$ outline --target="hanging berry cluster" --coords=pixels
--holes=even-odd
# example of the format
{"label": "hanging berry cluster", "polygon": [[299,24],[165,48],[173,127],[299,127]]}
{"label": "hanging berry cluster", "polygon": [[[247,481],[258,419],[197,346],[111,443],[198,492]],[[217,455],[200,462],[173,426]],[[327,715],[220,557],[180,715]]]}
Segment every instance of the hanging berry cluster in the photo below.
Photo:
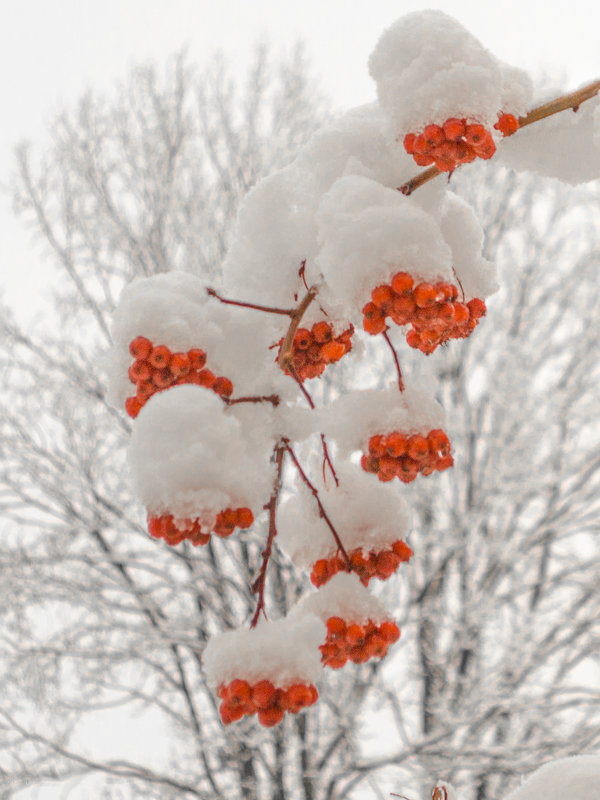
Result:
{"label": "hanging berry cluster", "polygon": [[433,283],[422,281],[417,283],[412,275],[404,271],[398,271],[389,284],[382,284],[373,289],[370,301],[363,308],[363,328],[369,334],[376,335],[386,330],[388,317],[398,326],[411,325],[406,335],[406,341],[410,346],[427,354],[434,352],[437,347],[453,338],[467,338],[487,311],[484,301],[476,297],[465,303],[458,300],[458,290],[455,285],[443,282]]}
{"label": "hanging berry cluster", "polygon": [[361,456],[361,466],[367,472],[376,474],[380,481],[391,481],[396,477],[405,483],[410,483],[420,474],[424,476],[430,475],[435,471],[442,471],[452,466],[454,462],[452,457],[449,439],[443,430],[435,429],[425,435],[415,434],[409,435],[396,431],[385,436],[375,435],[369,439],[369,453]]}
{"label": "hanging berry cluster", "polygon": [[[352,347],[351,339],[355,328],[351,325],[338,336],[334,336],[332,325],[326,321],[320,321],[313,324],[311,329],[301,328],[297,330],[293,340],[291,360],[291,366],[296,375],[301,382],[321,376],[327,365],[338,362],[343,356],[351,351]],[[281,353],[281,347],[283,339],[279,343],[278,359]],[[284,371],[290,376],[294,373],[288,368]]]}
{"label": "hanging berry cluster", "polygon": [[166,345],[155,345],[148,339],[142,336],[137,336],[129,343],[129,351],[134,360],[128,371],[129,380],[136,386],[136,394],[127,398],[125,402],[125,411],[134,419],[148,400],[156,393],[177,385],[190,384],[201,386],[210,389],[223,398],[229,397],[233,391],[233,384],[228,378],[218,377],[210,370],[205,367],[207,359],[205,351],[195,347],[185,352],[172,352]]}

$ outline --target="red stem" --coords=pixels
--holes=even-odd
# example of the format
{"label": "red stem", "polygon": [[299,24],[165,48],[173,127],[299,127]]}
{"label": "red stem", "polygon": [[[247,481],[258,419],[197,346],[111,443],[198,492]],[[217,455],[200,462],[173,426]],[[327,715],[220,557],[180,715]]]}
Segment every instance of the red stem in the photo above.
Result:
{"label": "red stem", "polygon": [[405,388],[402,375],[397,353],[389,337],[387,330],[383,330],[383,336],[389,347],[392,352],[398,375],[398,381],[399,391],[403,392]]}
{"label": "red stem", "polygon": [[315,411],[315,406],[313,401],[310,395],[307,390],[304,386],[295,368],[291,362],[290,362],[286,368],[293,378],[297,383],[299,387],[306,399],[311,409]]}
{"label": "red stem", "polygon": [[268,313],[283,315],[293,317],[296,309],[281,309],[281,308],[265,306],[248,302],[228,299],[221,296],[212,288],[208,287],[206,290],[209,296],[214,297],[222,303],[262,311]]}
{"label": "red stem", "polygon": [[325,482],[325,468],[326,464],[328,465],[336,485],[336,487],[339,487],[339,481],[336,472],[334,468],[330,457],[326,440],[325,435],[326,434],[320,433],[321,438],[324,458],[323,459],[323,479]]}
{"label": "red stem", "polygon": [[282,482],[283,460],[288,445],[280,443],[275,446],[276,475],[271,496],[265,508],[269,513],[269,525],[267,542],[262,554],[263,559],[258,577],[253,583],[251,587],[253,593],[258,595],[258,599],[256,609],[250,624],[251,629],[257,626],[261,611],[266,619],[264,595],[268,563],[272,552],[273,541],[277,533],[276,524],[276,508]]}
{"label": "red stem", "polygon": [[313,495],[318,505],[320,515],[329,528],[342,555],[346,563],[348,570],[352,572],[352,567],[350,559],[345,549],[335,528],[330,520],[320,499],[318,491],[309,479],[300,464],[287,439],[282,439],[283,445],[289,454],[302,479]]}

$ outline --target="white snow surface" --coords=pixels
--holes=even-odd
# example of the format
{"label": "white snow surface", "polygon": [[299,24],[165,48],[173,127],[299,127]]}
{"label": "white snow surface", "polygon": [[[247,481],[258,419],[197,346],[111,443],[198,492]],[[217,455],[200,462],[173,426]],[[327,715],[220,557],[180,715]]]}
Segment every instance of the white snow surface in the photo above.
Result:
{"label": "white snow surface", "polygon": [[571,110],[564,111],[520,129],[517,133],[503,141],[494,158],[495,163],[503,164],[518,171],[529,171],[570,184],[583,183],[600,178],[600,98],[596,97],[584,102],[576,113]]}
{"label": "white snow surface", "polygon": [[336,300],[344,304],[345,313],[360,324],[364,304],[369,301],[372,289],[382,283],[388,283],[396,272],[404,270],[424,280],[451,280],[451,250],[444,240],[439,226],[433,217],[409,198],[370,179],[357,176],[347,176],[338,180],[323,198],[318,213],[319,234],[321,246],[316,262],[325,280],[323,295],[333,304]]}
{"label": "white snow surface", "polygon": [[[319,488],[320,498],[347,552],[359,547],[366,551],[387,549],[398,539],[405,539],[411,528],[411,513],[405,501],[387,486],[375,481],[354,464],[340,465],[336,463],[336,471],[340,484],[337,488],[333,480],[328,481],[328,486]],[[287,498],[279,507],[277,517],[277,543],[299,567],[310,568],[318,559],[333,557],[337,551],[337,545],[331,531],[319,514],[318,506],[307,488],[297,480],[295,493]]]}
{"label": "white snow surface", "polygon": [[442,206],[441,231],[451,249],[454,274],[452,282],[456,285],[455,275],[457,277],[464,292],[466,302],[475,297],[483,299],[496,292],[499,287],[495,279],[495,265],[483,257],[484,232],[471,206],[455,194],[447,192]]}
{"label": "white snow surface", "polygon": [[491,130],[500,111],[521,115],[527,110],[532,94],[531,81],[525,73],[500,61],[480,44],[476,38],[454,19],[440,11],[427,10],[409,14],[399,19],[383,33],[369,59],[369,71],[376,83],[379,102],[389,120],[392,134],[402,136],[409,132],[419,132],[428,123],[442,124],[450,117],[464,118],[482,123]]}
{"label": "white snow surface", "polygon": [[213,393],[199,386],[178,386],[154,396],[149,400],[135,420],[128,455],[135,490],[149,512],[155,515],[170,513],[178,519],[196,519],[208,526],[212,524],[217,513],[227,508],[249,507],[257,518],[270,495],[274,478],[274,468],[270,460],[273,445],[271,411],[263,405],[248,404],[225,408],[223,402]]}
{"label": "white snow surface", "polygon": [[340,397],[320,412],[323,431],[337,443],[342,457],[358,450],[368,452],[368,442],[371,436],[379,434],[386,435],[395,431],[407,434],[419,433],[425,435],[434,429],[445,429],[445,415],[441,406],[430,394],[425,391],[407,386],[404,392],[399,392],[397,386],[384,390],[366,390],[356,391]]}
{"label": "white snow surface", "polygon": [[275,621],[262,621],[253,629],[239,629],[214,636],[209,641],[202,655],[202,661],[207,678],[213,688],[236,679],[243,679],[252,684],[265,679],[269,680],[278,688],[286,688],[295,683],[316,683],[322,675],[321,653],[318,648],[326,640],[326,626],[316,615],[305,614],[301,617],[291,616]]}
{"label": "white snow surface", "polygon": [[338,573],[323,586],[316,591],[304,596],[292,610],[289,616],[303,618],[307,615],[315,615],[325,622],[331,617],[338,616],[347,622],[362,624],[371,621],[377,624],[392,619],[392,615],[387,610],[383,603],[371,593],[366,587],[362,585],[357,575],[350,573]]}
{"label": "white snow surface", "polygon": [[578,755],[553,761],[544,765],[530,775],[523,784],[506,796],[504,800],[600,800],[600,755]]}
{"label": "white snow surface", "polygon": [[114,318],[112,335],[114,344],[111,365],[109,399],[118,407],[122,407],[126,397],[135,394],[135,388],[128,378],[128,369],[133,361],[128,349],[130,342],[138,336],[145,336],[155,345],[165,345],[173,352],[186,352],[194,347],[204,350],[207,355],[206,367],[218,376],[227,377],[234,383],[234,395],[285,393],[290,383],[275,364],[275,357],[268,347],[284,335],[287,325],[287,319],[224,304],[208,296],[205,283],[194,275],[177,271],[172,271],[147,278],[137,279],[124,288]]}

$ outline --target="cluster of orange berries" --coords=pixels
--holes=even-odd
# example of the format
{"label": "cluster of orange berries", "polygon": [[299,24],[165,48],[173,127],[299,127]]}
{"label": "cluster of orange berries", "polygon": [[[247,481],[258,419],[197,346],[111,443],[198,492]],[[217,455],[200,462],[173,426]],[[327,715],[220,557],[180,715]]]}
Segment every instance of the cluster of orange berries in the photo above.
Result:
{"label": "cluster of orange berries", "polygon": [[412,328],[406,333],[407,344],[429,355],[440,345],[452,338],[467,338],[476,326],[480,318],[486,314],[486,305],[480,298],[474,298],[467,303],[458,301],[458,290],[455,285],[444,282],[431,283],[425,282],[416,283],[412,275],[402,270],[394,275],[390,283],[377,286],[372,290],[371,299],[362,309],[364,330],[374,336],[386,330],[388,315],[394,323],[400,326],[410,324]]}
{"label": "cluster of orange berries", "polygon": [[[162,538],[170,545],[178,545],[184,540],[188,540],[195,546],[208,544],[210,537],[210,532],[202,531],[200,524],[197,520],[186,519],[182,521],[177,519],[177,525],[172,514],[157,516],[148,515],[148,528],[150,535],[154,538]],[[222,538],[228,538],[236,528],[247,529],[254,523],[254,517],[252,512],[249,508],[244,507],[235,509],[226,509],[218,513],[212,529],[212,533]]]}
{"label": "cluster of orange berries", "polygon": [[[318,377],[322,374],[328,364],[337,362],[352,349],[351,338],[354,332],[353,325],[334,338],[332,325],[325,321],[319,321],[314,324],[310,330],[306,328],[299,328],[294,336],[292,350],[292,365],[296,374],[300,381]],[[291,374],[287,369],[285,374]]]}
{"label": "cluster of orange berries", "polygon": [[[490,159],[497,149],[491,134],[483,125],[476,123],[468,123],[466,119],[453,117],[446,120],[443,125],[431,124],[427,125],[420,134],[410,133],[405,136],[403,142],[406,152],[412,156],[418,166],[429,166],[433,164],[441,171],[452,172],[458,165],[471,162],[477,158]],[[505,136],[511,135],[517,131],[520,125],[514,115],[501,113],[494,127]]]}
{"label": "cluster of orange berries", "polygon": [[407,435],[400,432],[393,432],[387,435],[375,435],[369,439],[369,453],[362,456],[361,465],[366,472],[373,473],[382,481],[391,481],[396,476],[404,483],[412,482],[420,472],[424,476],[447,469],[453,465],[453,458],[450,452],[450,442],[442,429],[433,429],[425,436],[419,434]]}
{"label": "cluster of orange berries", "polygon": [[187,384],[195,384],[211,389],[223,398],[229,397],[233,391],[233,384],[228,378],[218,377],[211,371],[205,368],[206,354],[203,350],[194,348],[184,352],[173,352],[164,345],[155,345],[146,337],[138,336],[129,344],[129,352],[135,360],[128,370],[129,379],[137,387],[136,395],[126,398],[125,409],[130,416],[135,418],[148,400],[156,393],[176,385]]}
{"label": "cluster of orange berries", "polygon": [[252,685],[247,680],[235,679],[226,685],[222,684],[217,691],[218,696],[222,701],[219,709],[222,722],[227,725],[244,717],[257,714],[259,723],[266,727],[271,727],[278,724],[283,720],[285,712],[298,713],[305,708],[314,704],[318,698],[318,691],[314,685],[297,683],[290,686],[286,689],[276,688],[270,680],[262,680]]}
{"label": "cluster of orange berries", "polygon": [[314,563],[310,577],[312,584],[318,588],[326,583],[339,572],[352,572],[357,574],[362,584],[367,586],[373,576],[385,581],[396,571],[401,563],[406,562],[413,556],[413,550],[402,540],[397,540],[390,548],[377,551],[372,550],[366,553],[360,547],[353,550],[348,553],[351,564],[350,568],[340,553],[328,559],[320,559]]}
{"label": "cluster of orange berries", "polygon": [[370,620],[365,625],[351,622],[348,623],[338,616],[327,619],[327,636],[325,644],[320,646],[323,664],[334,669],[342,668],[348,660],[358,664],[363,663],[372,658],[381,658],[385,656],[390,645],[399,639],[400,633],[398,626],[391,620],[384,621],[379,626]]}

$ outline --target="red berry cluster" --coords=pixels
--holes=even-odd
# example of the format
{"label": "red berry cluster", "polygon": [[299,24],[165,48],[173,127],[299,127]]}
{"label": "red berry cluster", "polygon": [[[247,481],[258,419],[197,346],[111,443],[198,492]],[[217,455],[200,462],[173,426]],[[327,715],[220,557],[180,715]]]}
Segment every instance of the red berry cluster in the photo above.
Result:
{"label": "red berry cluster", "polygon": [[407,562],[413,554],[412,549],[401,539],[392,544],[391,548],[377,551],[372,550],[366,553],[360,548],[356,548],[348,553],[351,564],[349,569],[344,558],[339,553],[328,559],[320,559],[314,563],[310,578],[314,586],[319,587],[325,584],[335,575],[339,572],[353,572],[357,574],[363,584],[367,586],[373,577],[385,580],[391,576],[398,568],[400,563]]}
{"label": "red berry cluster", "polygon": [[[175,524],[173,515],[154,516],[148,515],[148,528],[150,535],[154,538],[162,538],[170,545],[176,545],[187,539],[195,546],[207,544],[210,539],[210,532],[202,531],[200,524],[197,520],[186,519]],[[254,517],[252,512],[249,508],[243,507],[236,509],[226,509],[217,514],[215,522],[212,529],[212,533],[222,538],[228,538],[236,528],[247,529],[254,523]]]}
{"label": "red berry cluster", "polygon": [[420,472],[424,476],[447,469],[453,465],[453,458],[450,452],[450,442],[442,429],[433,429],[425,436],[419,434],[407,435],[400,432],[394,432],[387,435],[375,435],[369,439],[369,455],[364,454],[361,459],[361,466],[366,472],[375,473],[380,481],[391,481],[395,476],[405,483],[412,482]]}
{"label": "red berry cluster", "polygon": [[[324,320],[314,323],[311,329],[301,328],[297,330],[293,340],[292,355],[292,365],[300,381],[318,377],[322,374],[328,364],[337,362],[352,349],[351,338],[354,332],[353,325],[334,338],[332,325]],[[291,374],[287,369],[285,374]]]}
{"label": "red berry cluster", "polygon": [[[427,125],[420,134],[410,133],[405,136],[403,142],[406,152],[412,156],[418,166],[429,166],[433,164],[441,171],[452,172],[458,165],[471,162],[476,158],[489,159],[494,155],[496,148],[492,135],[483,125],[476,123],[468,123],[466,118],[452,118],[446,120],[443,125],[431,124]],[[501,113],[494,127],[505,136],[512,135],[520,127],[515,115]]]}
{"label": "red berry cluster", "polygon": [[334,669],[342,668],[349,659],[354,663],[363,663],[372,658],[381,658],[385,656],[390,645],[398,640],[401,635],[397,625],[392,621],[384,621],[379,626],[370,620],[365,624],[361,624],[345,621],[341,617],[335,616],[327,620],[327,636],[325,644],[320,646],[323,664]]}
{"label": "red berry cluster", "polygon": [[138,336],[129,344],[129,351],[135,360],[128,370],[129,380],[136,385],[136,395],[127,398],[125,404],[126,412],[134,418],[152,395],[176,385],[187,384],[195,384],[211,389],[222,397],[229,397],[233,391],[233,384],[228,378],[215,376],[213,372],[205,368],[207,354],[201,349],[190,349],[186,353],[178,352],[172,353],[170,349],[163,345],[153,345],[151,341],[142,336]]}
{"label": "red berry cluster", "polygon": [[238,720],[245,716],[257,714],[259,723],[266,727],[275,726],[283,720],[285,712],[296,713],[314,704],[318,698],[318,691],[314,685],[297,683],[290,686],[286,689],[277,688],[268,680],[262,680],[252,685],[245,680],[236,679],[226,685],[222,684],[216,692],[221,700],[220,711],[221,719],[224,724],[229,724]]}
{"label": "red berry cluster", "polygon": [[400,326],[410,324],[411,328],[405,338],[410,346],[428,354],[452,338],[467,338],[487,311],[485,304],[480,298],[474,298],[467,303],[458,301],[458,290],[455,285],[443,282],[432,283],[426,282],[415,283],[414,276],[402,271],[395,274],[389,284],[382,284],[373,289],[370,301],[362,309],[364,330],[373,336],[387,329],[386,319],[388,315],[394,323]]}

